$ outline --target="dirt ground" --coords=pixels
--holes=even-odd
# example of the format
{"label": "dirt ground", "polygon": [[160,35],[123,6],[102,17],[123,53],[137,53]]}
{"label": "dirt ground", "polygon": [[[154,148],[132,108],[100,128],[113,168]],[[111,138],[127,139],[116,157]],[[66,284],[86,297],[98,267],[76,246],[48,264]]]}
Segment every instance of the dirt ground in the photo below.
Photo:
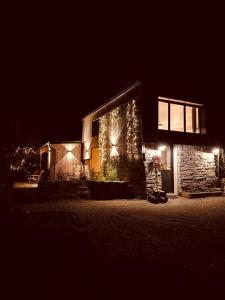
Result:
{"label": "dirt ground", "polygon": [[83,283],[87,284],[94,283],[92,288],[115,292],[119,286],[127,294],[135,289],[139,297],[143,292],[160,296],[164,293],[173,293],[173,299],[200,298],[205,294],[213,296],[225,294],[225,197],[192,199],[181,198],[171,199],[165,204],[152,204],[144,200],[110,200],[105,201],[83,200],[72,200],[68,199],[19,205],[12,205],[12,217],[7,220],[7,228],[11,230],[7,236],[14,236],[12,248],[18,248],[22,258],[26,257],[36,268],[40,266],[34,262],[42,260],[55,275],[60,269],[60,275],[73,272],[74,276],[68,276],[68,282],[73,278],[79,278],[79,286]]}

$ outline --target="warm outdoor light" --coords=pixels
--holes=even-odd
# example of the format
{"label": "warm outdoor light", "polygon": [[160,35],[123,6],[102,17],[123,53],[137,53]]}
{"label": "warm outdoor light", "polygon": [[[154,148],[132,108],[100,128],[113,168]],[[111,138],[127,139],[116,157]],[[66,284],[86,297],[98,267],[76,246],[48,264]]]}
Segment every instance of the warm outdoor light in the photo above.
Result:
{"label": "warm outdoor light", "polygon": [[120,154],[118,152],[115,144],[112,144],[112,146],[110,156],[117,156]]}
{"label": "warm outdoor light", "polygon": [[158,148],[159,151],[162,151],[166,150],[166,146],[164,145],[160,145]]}
{"label": "warm outdoor light", "polygon": [[219,148],[214,148],[212,152],[215,154],[213,155],[218,155],[219,153]]}
{"label": "warm outdoor light", "polygon": [[71,143],[69,144],[64,144],[62,145],[66,148],[67,152],[72,152],[75,147],[75,145]]}

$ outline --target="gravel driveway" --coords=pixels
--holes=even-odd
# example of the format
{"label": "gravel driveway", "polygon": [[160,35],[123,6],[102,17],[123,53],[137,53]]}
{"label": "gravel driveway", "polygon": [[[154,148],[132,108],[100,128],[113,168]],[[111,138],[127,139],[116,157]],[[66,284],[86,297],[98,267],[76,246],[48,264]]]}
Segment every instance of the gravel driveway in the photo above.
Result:
{"label": "gravel driveway", "polygon": [[[178,198],[169,200],[167,204],[152,204],[144,200],[110,200],[105,201],[83,200],[72,200],[68,199],[19,205],[14,205],[12,210],[16,213],[23,211],[30,218],[33,228],[38,226],[45,230],[50,228],[52,233],[57,231],[69,236],[74,232],[82,233],[87,243],[82,245],[86,261],[93,262],[92,267],[96,270],[96,266],[101,269],[103,274],[117,274],[116,277],[119,282],[129,278],[129,283],[142,278],[142,282],[146,282],[158,292],[162,286],[176,290],[177,299],[184,299],[181,295],[184,291],[199,291],[224,290],[223,285],[225,274],[225,197],[210,197],[212,198],[192,199]],[[79,248],[79,238],[76,246]],[[68,252],[71,260],[72,253]],[[105,281],[103,276],[101,280]]]}

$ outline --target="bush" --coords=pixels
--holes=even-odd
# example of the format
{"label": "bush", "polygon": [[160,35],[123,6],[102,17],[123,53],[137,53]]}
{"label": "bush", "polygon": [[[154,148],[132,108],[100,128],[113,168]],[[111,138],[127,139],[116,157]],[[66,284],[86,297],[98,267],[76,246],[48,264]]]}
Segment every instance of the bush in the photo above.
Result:
{"label": "bush", "polygon": [[146,188],[145,183],[145,170],[144,165],[142,160],[138,159],[134,159],[130,160],[123,156],[117,156],[119,157],[114,157],[110,159],[102,165],[101,172],[95,177],[91,177],[91,179],[99,181],[126,181],[130,183],[132,190],[133,195],[138,198],[145,198],[145,192]]}

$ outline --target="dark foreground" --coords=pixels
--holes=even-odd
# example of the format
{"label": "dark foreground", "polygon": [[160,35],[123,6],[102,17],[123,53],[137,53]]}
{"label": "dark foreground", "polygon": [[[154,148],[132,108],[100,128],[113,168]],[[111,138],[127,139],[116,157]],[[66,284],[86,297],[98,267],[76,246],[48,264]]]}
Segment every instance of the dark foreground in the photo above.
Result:
{"label": "dark foreground", "polygon": [[36,296],[40,299],[51,297],[56,294],[62,298],[68,299],[68,294],[72,292],[72,298],[82,299],[98,297],[106,299],[110,298],[127,299],[131,296],[136,298],[171,299],[205,299],[225,295],[225,197],[191,200],[182,198],[169,200],[167,204],[154,205],[142,200],[128,200],[101,201],[73,200],[41,201],[37,203],[13,205],[9,214],[1,214],[1,256],[2,260],[1,271],[4,276],[1,282],[9,294],[15,291],[19,294],[23,290],[32,300]]}

